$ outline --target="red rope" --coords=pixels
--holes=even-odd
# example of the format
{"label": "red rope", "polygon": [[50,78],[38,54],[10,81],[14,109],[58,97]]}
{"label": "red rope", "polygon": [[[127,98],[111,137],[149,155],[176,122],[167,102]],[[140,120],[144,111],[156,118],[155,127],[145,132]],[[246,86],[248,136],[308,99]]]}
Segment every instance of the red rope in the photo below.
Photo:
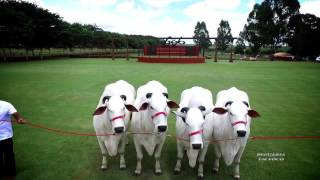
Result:
{"label": "red rope", "polygon": [[155,115],[151,116],[152,120],[156,117],[160,115],[162,115],[167,116],[166,112],[157,112]]}
{"label": "red rope", "polygon": [[[25,124],[31,127],[45,130],[57,133],[58,134],[68,135],[79,136],[111,136],[116,134],[111,133],[105,134],[85,133],[76,132],[72,131],[61,130],[53,128],[50,128],[42,125],[30,123],[31,122],[26,122]],[[320,139],[320,136],[251,136],[253,137],[249,137],[249,139],[254,141],[257,140],[280,140],[299,139]],[[231,138],[229,139],[220,139],[208,140],[208,142],[213,144],[219,142],[236,140],[240,138]],[[129,132],[127,133],[134,134],[153,134],[155,133],[145,132]],[[187,139],[186,139],[176,136],[171,136],[178,140],[186,141],[190,141]],[[6,121],[7,122],[12,122],[17,123],[17,121]],[[0,120],[0,121],[4,122],[5,120]],[[170,136],[172,135],[168,135],[166,136]]]}
{"label": "red rope", "polygon": [[232,126],[234,126],[238,124],[242,124],[246,125],[248,123],[245,121],[237,121],[233,123],[232,122]]}
{"label": "red rope", "polygon": [[104,134],[86,133],[83,133],[68,131],[56,129],[47,127],[40,125],[27,122],[26,124],[25,122],[25,124],[35,128],[41,129],[49,131],[55,132],[59,134],[69,135],[82,136],[111,136],[116,134],[112,133]]}
{"label": "red rope", "polygon": [[254,136],[249,138],[252,140],[276,140],[291,139],[320,139],[320,136]]}
{"label": "red rope", "polygon": [[126,117],[123,115],[119,116],[118,116],[111,119],[111,121],[114,121],[118,119],[124,119]]}
{"label": "red rope", "polygon": [[190,133],[189,136],[192,136],[197,134],[201,134],[203,132],[202,128],[201,130],[195,131]]}
{"label": "red rope", "polygon": [[[61,130],[53,128],[50,128],[42,125],[30,123],[31,122],[28,122],[24,123],[24,124],[29,126],[35,128],[41,129],[53,132],[60,134],[68,135],[81,136],[107,136],[116,135],[112,133],[107,134],[103,134],[87,133],[82,133],[70,131]],[[17,123],[17,121],[6,121],[8,122],[12,122]],[[4,121],[2,120],[0,120],[0,121]]]}

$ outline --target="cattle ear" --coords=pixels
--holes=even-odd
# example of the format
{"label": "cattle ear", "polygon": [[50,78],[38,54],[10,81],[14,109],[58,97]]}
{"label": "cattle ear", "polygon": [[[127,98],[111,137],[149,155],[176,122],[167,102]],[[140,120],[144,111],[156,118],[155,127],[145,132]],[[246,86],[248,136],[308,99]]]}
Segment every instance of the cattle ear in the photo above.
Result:
{"label": "cattle ear", "polygon": [[106,106],[102,106],[98,108],[97,108],[93,114],[94,115],[100,115],[104,113],[107,108]]}
{"label": "cattle ear", "polygon": [[215,108],[211,111],[221,115],[226,113],[227,111],[227,110],[223,108],[218,107],[216,108]]}
{"label": "cattle ear", "polygon": [[127,104],[125,106],[128,111],[134,112],[138,112],[138,111],[133,105]]}
{"label": "cattle ear", "polygon": [[248,110],[248,115],[252,118],[260,117],[260,115],[257,111],[253,110]]}
{"label": "cattle ear", "polygon": [[139,109],[139,111],[146,110],[149,105],[150,104],[146,102],[144,103],[143,103]]}
{"label": "cattle ear", "polygon": [[179,106],[176,102],[172,101],[168,101],[167,104],[169,108],[179,108]]}

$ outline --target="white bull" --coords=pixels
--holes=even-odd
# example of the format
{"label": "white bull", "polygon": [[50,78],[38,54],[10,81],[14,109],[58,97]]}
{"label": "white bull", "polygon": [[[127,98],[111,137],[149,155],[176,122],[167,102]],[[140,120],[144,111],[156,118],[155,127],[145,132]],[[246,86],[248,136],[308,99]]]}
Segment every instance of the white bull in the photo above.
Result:
{"label": "white bull", "polygon": [[[222,154],[223,159],[227,166],[234,164],[234,170],[233,175],[234,179],[240,179],[240,175],[239,168],[240,160],[246,145],[248,138],[250,134],[250,130],[251,118],[260,117],[259,113],[251,109],[248,96],[246,92],[237,89],[234,87],[227,90],[220,91],[217,95],[215,107],[213,117],[213,135],[215,140],[218,140],[214,146],[215,156],[213,171],[215,173],[217,173],[219,169],[219,160]],[[225,139],[227,141],[218,141]]]}
{"label": "white bull", "polygon": [[167,117],[169,114],[171,108],[178,108],[179,106],[173,101],[168,100],[168,93],[167,88],[157,81],[151,81],[146,84],[138,88],[136,100],[134,104],[136,107],[140,107],[139,112],[133,113],[131,127],[133,134],[133,138],[137,155],[137,165],[135,171],[135,175],[140,175],[142,168],[141,161],[143,157],[142,147],[144,147],[150,157],[153,153],[156,160],[155,167],[155,174],[159,176],[162,172],[159,159],[160,159],[162,148],[165,141],[166,136],[167,124]]}
{"label": "white bull", "polygon": [[107,169],[107,156],[115,156],[118,152],[120,155],[120,168],[122,169],[126,168],[126,165],[124,157],[126,138],[126,131],[128,128],[128,124],[130,120],[132,110],[133,111],[138,111],[132,104],[134,100],[135,95],[135,91],[134,87],[125,81],[120,80],[116,82],[108,85],[107,85],[104,90],[101,96],[96,109],[94,113],[93,121],[93,125],[95,130],[102,155],[102,162],[101,169],[103,170]]}
{"label": "white bull", "polygon": [[198,178],[201,179],[204,177],[203,172],[203,165],[207,150],[209,145],[209,141],[212,137],[213,126],[212,123],[212,112],[213,108],[212,95],[210,91],[201,87],[195,87],[188,89],[184,90],[181,95],[180,107],[176,113],[177,115],[176,125],[177,145],[177,162],[174,170],[175,174],[180,173],[181,169],[181,161],[183,158],[185,150],[189,160],[190,167],[195,167],[197,159],[199,164],[198,171]]}

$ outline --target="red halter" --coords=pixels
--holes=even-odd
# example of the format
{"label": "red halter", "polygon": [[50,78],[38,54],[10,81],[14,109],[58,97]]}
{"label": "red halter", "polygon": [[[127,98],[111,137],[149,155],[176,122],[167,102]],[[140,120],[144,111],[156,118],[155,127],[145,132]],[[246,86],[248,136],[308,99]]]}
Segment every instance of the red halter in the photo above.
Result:
{"label": "red halter", "polygon": [[125,117],[125,115],[120,115],[122,116],[117,116],[111,119],[111,121],[114,121],[118,119],[124,119]]}
{"label": "red halter", "polygon": [[246,125],[248,123],[245,121],[237,121],[233,123],[232,122],[232,126],[234,126],[238,124],[242,124]]}
{"label": "red halter", "polygon": [[200,134],[204,131],[202,129],[200,130],[189,133],[189,136],[194,136],[192,135]]}
{"label": "red halter", "polygon": [[156,117],[160,115],[168,116],[167,115],[167,113],[165,112],[157,112],[157,113],[152,116],[151,115],[152,120]]}

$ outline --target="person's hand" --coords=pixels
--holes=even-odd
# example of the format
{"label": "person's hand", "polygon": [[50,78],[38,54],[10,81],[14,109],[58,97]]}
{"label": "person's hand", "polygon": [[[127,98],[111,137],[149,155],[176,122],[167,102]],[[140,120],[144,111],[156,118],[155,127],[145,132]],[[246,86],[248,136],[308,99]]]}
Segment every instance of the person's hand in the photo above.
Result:
{"label": "person's hand", "polygon": [[23,124],[28,123],[26,122],[28,121],[23,118],[19,118],[17,121],[18,124]]}
{"label": "person's hand", "polygon": [[12,114],[18,124],[23,124],[27,123],[26,119],[23,118],[20,114],[21,113],[16,112]]}

